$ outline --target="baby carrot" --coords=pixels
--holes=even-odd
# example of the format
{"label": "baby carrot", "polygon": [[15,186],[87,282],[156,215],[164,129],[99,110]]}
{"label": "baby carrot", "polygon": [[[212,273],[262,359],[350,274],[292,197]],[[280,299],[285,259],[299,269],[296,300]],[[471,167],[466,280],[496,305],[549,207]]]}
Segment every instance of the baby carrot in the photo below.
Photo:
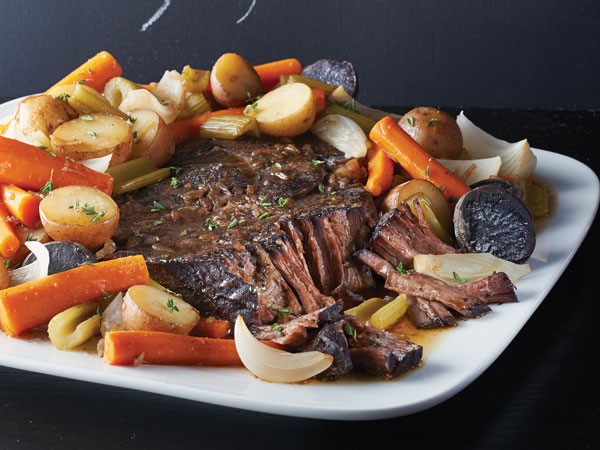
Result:
{"label": "baby carrot", "polygon": [[39,219],[39,205],[41,201],[41,197],[19,188],[19,187],[12,185],[0,184],[0,198],[4,203],[9,213],[18,219],[20,222],[29,227],[33,227]]}
{"label": "baby carrot", "polygon": [[110,195],[112,191],[113,177],[107,174],[90,169],[74,161],[54,154],[35,146],[16,140],[0,136],[0,183],[15,185],[26,190],[38,191],[44,187],[47,182],[51,182],[55,188],[71,185],[93,186]]}
{"label": "baby carrot", "polygon": [[9,213],[6,207],[2,201],[0,201],[0,255],[5,258],[10,258],[15,255],[19,248],[20,242],[9,219]]}
{"label": "baby carrot", "polygon": [[380,147],[375,144],[368,150],[367,157],[367,164],[368,175],[365,189],[372,195],[376,197],[387,191],[391,187],[393,180],[395,163]]}
{"label": "baby carrot", "polygon": [[275,61],[253,66],[261,79],[264,93],[272,89],[275,85],[279,83],[281,75],[300,74],[302,71],[302,66],[298,59],[291,58]]}
{"label": "baby carrot", "polygon": [[138,358],[142,356],[144,363],[168,365],[196,365],[219,366],[242,365],[233,339],[223,339],[182,335],[166,332],[134,330],[130,331],[116,331],[108,332],[104,337],[104,348],[103,359],[110,365],[133,365]]}
{"label": "baby carrot", "polygon": [[401,165],[412,178],[429,180],[441,190],[447,199],[455,201],[471,189],[466,184],[436,160],[408,134],[391,118],[391,117],[387,116],[378,121],[370,131],[369,137],[387,153],[389,157]]}
{"label": "baby carrot", "polygon": [[321,113],[325,108],[326,106],[326,91],[320,88],[311,88],[315,102],[317,110],[317,114]]}
{"label": "baby carrot", "polygon": [[122,68],[113,56],[108,51],[101,51],[55,84],[48,91],[55,87],[69,84],[82,83],[97,90],[97,91],[102,92],[106,84],[111,78],[121,76],[122,74]]}
{"label": "baby carrot", "polygon": [[49,322],[52,317],[68,308],[94,299],[101,298],[108,293],[114,293],[123,291],[136,284],[146,284],[150,276],[143,256],[136,255],[96,263],[91,265],[84,265],[5,289],[0,291],[0,323],[3,329],[8,335],[17,336],[30,329]]}
{"label": "baby carrot", "polygon": [[210,117],[225,115],[242,115],[244,111],[244,107],[240,107],[236,108],[230,108],[207,112],[187,119],[177,120],[168,125],[171,131],[176,145],[199,138],[200,128]]}
{"label": "baby carrot", "polygon": [[229,322],[230,321],[217,319],[213,317],[200,317],[200,319],[191,331],[190,334],[195,336],[215,338],[224,338],[231,332],[231,326]]}

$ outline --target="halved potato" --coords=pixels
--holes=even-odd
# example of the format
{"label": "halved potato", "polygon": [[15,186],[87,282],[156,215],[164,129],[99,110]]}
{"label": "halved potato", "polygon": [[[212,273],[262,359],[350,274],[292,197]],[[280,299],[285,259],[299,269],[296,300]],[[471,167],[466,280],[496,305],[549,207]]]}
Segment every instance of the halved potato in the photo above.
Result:
{"label": "halved potato", "polygon": [[92,250],[97,250],[111,237],[117,226],[119,218],[119,210],[117,205],[110,196],[93,187],[72,185],[56,189],[44,198],[40,204],[40,217],[47,234],[54,240],[69,240],[77,242]]}
{"label": "halved potato", "polygon": [[134,121],[132,128],[134,139],[132,152],[130,156],[131,159],[147,156],[156,167],[162,167],[171,159],[175,151],[175,143],[171,131],[159,114],[151,110],[135,110],[130,112],[130,115]]}
{"label": "halved potato", "polygon": [[269,92],[262,97],[251,107],[247,108],[246,114],[255,116],[261,132],[274,136],[286,136],[290,137],[299,135],[308,131],[314,123],[316,116],[316,105],[312,91],[307,85],[300,83],[289,83],[281,86]]}
{"label": "halved potato", "polygon": [[127,330],[143,330],[168,332],[187,335],[197,323],[200,317],[199,313],[189,304],[177,296],[165,290],[149,285],[137,285],[130,288],[124,296],[121,313],[123,324]]}
{"label": "halved potato", "polygon": [[24,136],[28,136],[33,133],[40,132],[49,137],[60,125],[78,116],[77,112],[66,102],[49,95],[34,95],[26,98],[19,103],[15,116],[15,120],[20,131]]}
{"label": "halved potato", "polygon": [[210,83],[211,91],[215,100],[220,104],[227,107],[232,107],[241,106],[247,103],[249,99],[254,98],[262,93],[262,85],[260,77],[254,68],[247,60],[235,53],[225,53],[216,61],[210,73]]}
{"label": "halved potato", "polygon": [[111,165],[127,161],[131,155],[133,144],[133,135],[130,127],[125,120],[115,116],[106,114],[87,114],[64,123],[57,128],[50,137],[54,150],[59,155],[72,158],[77,161],[101,157],[112,153]]}

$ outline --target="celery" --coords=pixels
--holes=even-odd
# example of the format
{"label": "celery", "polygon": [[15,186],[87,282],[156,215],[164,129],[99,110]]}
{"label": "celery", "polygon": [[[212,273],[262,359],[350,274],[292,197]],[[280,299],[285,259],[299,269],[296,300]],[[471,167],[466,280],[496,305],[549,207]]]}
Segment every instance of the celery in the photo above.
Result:
{"label": "celery", "polygon": [[259,133],[256,119],[253,117],[241,115],[223,115],[209,118],[200,128],[200,137],[207,138],[229,139],[231,140],[236,139],[247,133],[255,136]]}
{"label": "celery", "polygon": [[370,317],[369,322],[372,326],[382,330],[389,328],[401,318],[406,312],[408,308],[408,300],[405,294],[401,294],[393,300],[389,302],[378,310]]}
{"label": "celery", "polygon": [[94,89],[82,84],[77,84],[74,89],[72,94],[68,99],[69,105],[75,109],[80,114],[86,114],[99,113],[115,115],[124,119],[128,119],[128,115],[113,106],[105,99],[103,95],[98,92]]}
{"label": "celery", "polygon": [[350,109],[336,103],[331,103],[326,106],[324,113],[327,114],[337,114],[345,116],[351,119],[358,124],[367,135],[375,124],[376,121],[360,114]]}
{"label": "celery", "polygon": [[177,117],[177,120],[186,119],[190,117],[202,114],[211,111],[210,105],[202,93],[190,93],[186,95],[184,104],[182,110]]}
{"label": "celery", "polygon": [[338,87],[327,83],[326,83],[310,78],[295,74],[289,75],[282,75],[280,78],[280,84],[295,83],[302,83],[307,85],[311,88],[317,88],[322,89],[329,95]]}
{"label": "celery", "polygon": [[130,180],[152,172],[157,169],[147,156],[137,158],[132,159],[123,163],[117,164],[108,168],[107,173],[114,177],[114,183]]}
{"label": "celery", "polygon": [[202,93],[208,86],[210,78],[210,71],[195,69],[191,68],[188,64],[183,69],[181,74],[185,91],[191,93]]}
{"label": "celery", "polygon": [[167,166],[167,168],[158,169],[149,173],[137,177],[132,179],[114,183],[113,188],[112,195],[115,196],[123,193],[128,192],[147,186],[164,178],[170,175],[171,170]]}
{"label": "celery", "polygon": [[115,77],[108,81],[104,88],[104,96],[113,107],[118,108],[121,103],[128,93],[133,90],[142,89],[142,86],[134,82],[122,77]]}
{"label": "celery", "polygon": [[376,311],[388,303],[381,298],[377,297],[373,297],[352,308],[345,310],[344,314],[348,315],[352,315],[363,321],[367,321]]}
{"label": "celery", "polygon": [[523,187],[524,199],[534,218],[542,218],[550,215],[550,195],[547,187],[531,179],[523,183]]}

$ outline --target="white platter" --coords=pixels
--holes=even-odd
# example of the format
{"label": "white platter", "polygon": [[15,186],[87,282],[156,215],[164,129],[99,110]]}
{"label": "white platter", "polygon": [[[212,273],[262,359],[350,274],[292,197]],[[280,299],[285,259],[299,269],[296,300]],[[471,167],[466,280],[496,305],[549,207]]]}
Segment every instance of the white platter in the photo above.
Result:
{"label": "white platter", "polygon": [[[109,366],[98,357],[90,353],[55,350],[48,341],[40,339],[31,341],[8,337],[0,332],[0,365],[51,375],[160,394],[229,407],[289,416],[338,420],[371,420],[403,416],[430,408],[446,400],[466,387],[485,371],[507,347],[545,298],[572,259],[589,229],[597,212],[600,192],[598,178],[590,168],[570,157],[534,148],[538,161],[536,174],[551,185],[557,196],[555,213],[539,234],[535,254],[529,262],[533,272],[517,283],[518,304],[492,305],[492,312],[480,319],[464,321],[444,335],[426,355],[422,367],[397,380],[360,382],[344,381],[298,385],[277,384],[260,381],[241,368],[166,367],[162,366],[121,367]],[[17,100],[0,105],[0,118],[12,114],[16,106]]]}

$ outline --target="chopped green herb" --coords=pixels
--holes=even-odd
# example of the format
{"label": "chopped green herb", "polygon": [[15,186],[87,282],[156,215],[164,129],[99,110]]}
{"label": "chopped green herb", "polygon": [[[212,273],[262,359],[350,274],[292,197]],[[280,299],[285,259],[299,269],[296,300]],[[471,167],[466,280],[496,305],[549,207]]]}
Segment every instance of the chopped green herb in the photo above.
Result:
{"label": "chopped green herb", "polygon": [[177,188],[180,183],[178,178],[176,177],[172,177],[170,182],[170,186],[173,188]]}
{"label": "chopped green herb", "polygon": [[439,119],[437,118],[432,118],[427,121],[426,126],[430,126],[434,124],[434,123],[439,121]]}
{"label": "chopped green herb", "polygon": [[164,224],[164,221],[159,219],[157,220],[155,220],[153,224],[155,226],[159,226]]}
{"label": "chopped green herb", "polygon": [[88,74],[92,74],[93,72],[91,68],[88,68],[87,70]]}
{"label": "chopped green herb", "polygon": [[325,189],[326,189],[324,185],[323,184],[319,184],[318,187],[319,192],[324,193],[325,193]]}
{"label": "chopped green herb", "polygon": [[236,218],[235,218],[228,224],[227,228],[233,228],[239,225],[239,220]]}
{"label": "chopped green herb", "polygon": [[178,312],[179,310],[177,306],[175,304],[173,299],[168,299],[166,305],[170,312],[172,313],[176,311]]}
{"label": "chopped green herb", "polygon": [[188,231],[187,230],[183,230],[182,232],[181,230],[180,236],[186,236],[188,235]]}
{"label": "chopped green herb", "polygon": [[40,193],[46,195],[53,191],[54,190],[54,186],[52,182],[52,181],[48,180],[40,190]]}
{"label": "chopped green herb", "polygon": [[277,313],[279,317],[285,320],[292,312],[289,308],[277,307],[275,305],[271,305],[270,304],[269,309]]}
{"label": "chopped green herb", "polygon": [[401,262],[395,267],[398,273],[399,272],[401,274],[407,274],[407,270],[403,267],[403,263]]}
{"label": "chopped green herb", "polygon": [[57,156],[56,155],[54,152],[47,150],[47,154],[48,156],[53,158]]}
{"label": "chopped green herb", "polygon": [[413,125],[414,127],[414,117],[412,116],[408,116],[407,119],[408,124],[412,127]]}
{"label": "chopped green herb", "polygon": [[260,214],[258,218],[261,219],[265,219],[271,216],[271,213],[267,212],[263,212],[265,213]]}
{"label": "chopped green herb", "polygon": [[283,335],[283,327],[282,325],[278,323],[274,323],[271,327],[272,330],[277,333],[281,335]]}
{"label": "chopped green herb", "polygon": [[152,212],[156,212],[161,210],[165,210],[166,209],[164,205],[163,205],[157,201],[153,201],[153,206],[150,211]]}
{"label": "chopped green herb", "polygon": [[32,233],[28,233],[26,236],[25,240],[26,242],[33,241],[37,241],[38,239],[34,237]]}
{"label": "chopped green herb", "polygon": [[104,290],[103,289],[102,294],[103,298],[106,299],[110,297],[112,295],[111,292]]}
{"label": "chopped green herb", "polygon": [[48,147],[43,145],[38,145],[38,148],[45,150],[48,150]]}
{"label": "chopped green herb", "polygon": [[456,197],[452,196],[451,195],[448,199],[448,202],[451,203],[455,203],[457,201]]}
{"label": "chopped green herb", "polygon": [[425,170],[425,173],[424,174],[427,179],[429,176],[430,168],[428,165]]}
{"label": "chopped green herb", "polygon": [[356,100],[354,99],[353,99],[349,102],[338,102],[339,105],[345,109],[346,109],[350,111],[355,111],[356,104]]}
{"label": "chopped green herb", "polygon": [[130,115],[128,117],[128,121],[132,124],[136,122],[137,120],[137,118]]}
{"label": "chopped green herb", "polygon": [[356,342],[357,340],[357,330],[353,326],[348,323],[345,323],[344,326],[344,332],[349,336]]}
{"label": "chopped green herb", "polygon": [[139,143],[138,134],[138,132],[137,131],[133,131],[132,135],[133,135],[134,144],[135,144]]}
{"label": "chopped green herb", "polygon": [[172,171],[175,176],[179,175],[179,174],[182,170],[182,168],[180,167],[170,166],[170,170]]}
{"label": "chopped green herb", "polygon": [[211,231],[217,229],[218,227],[218,226],[211,218],[207,218],[206,221],[207,226],[208,224],[208,229]]}
{"label": "chopped green herb", "polygon": [[87,134],[94,138],[96,138],[98,135],[98,133],[94,131],[90,130],[89,131],[88,129]]}
{"label": "chopped green herb", "polygon": [[314,159],[316,160],[312,160],[312,164],[313,166],[317,166],[325,163],[326,162],[322,160],[318,160]]}
{"label": "chopped green herb", "polygon": [[259,199],[260,201],[259,205],[262,207],[267,207],[272,206],[272,203],[270,202],[265,201],[264,197],[263,199]]}
{"label": "chopped green herb", "polygon": [[283,168],[283,165],[281,163],[277,162],[275,164],[274,162],[274,167],[279,168],[279,169]]}
{"label": "chopped green herb", "polygon": [[84,114],[80,116],[82,120],[83,120],[87,122],[91,121],[94,119],[88,114]]}
{"label": "chopped green herb", "polygon": [[69,94],[62,92],[64,93],[62,93],[55,97],[60,100],[67,101],[70,96]]}
{"label": "chopped green herb", "polygon": [[102,316],[102,312],[101,307],[99,304],[96,310],[96,314],[101,317]]}
{"label": "chopped green herb", "polygon": [[277,202],[277,206],[281,208],[286,206],[288,200],[286,199],[287,198],[279,197]]}
{"label": "chopped green herb", "polygon": [[78,80],[77,83],[78,84],[85,84],[86,80],[87,79],[80,79],[82,80]]}
{"label": "chopped green herb", "polygon": [[453,272],[453,278],[456,282],[461,284],[467,282],[467,279],[461,277],[457,272]]}
{"label": "chopped green herb", "polygon": [[11,264],[11,260],[12,259],[8,258],[4,260],[4,264],[6,268],[9,268]]}

